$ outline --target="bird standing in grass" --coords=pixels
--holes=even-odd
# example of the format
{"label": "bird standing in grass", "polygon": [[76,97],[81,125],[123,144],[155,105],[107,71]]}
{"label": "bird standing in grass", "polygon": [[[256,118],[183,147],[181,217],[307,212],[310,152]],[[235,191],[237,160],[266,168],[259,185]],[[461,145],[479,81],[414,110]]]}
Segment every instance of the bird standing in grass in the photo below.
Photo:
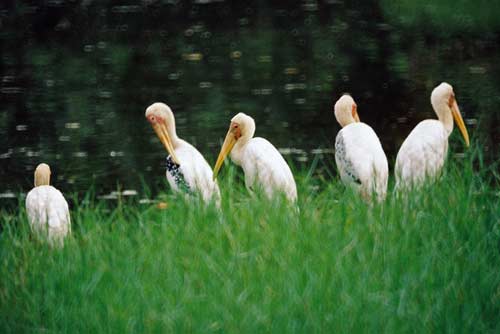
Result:
{"label": "bird standing in grass", "polygon": [[154,103],[147,108],[145,115],[160,140],[169,154],[166,165],[167,169],[166,174],[167,180],[174,191],[190,194],[197,193],[201,195],[203,200],[207,203],[214,201],[217,205],[220,201],[220,192],[217,184],[212,177],[212,170],[207,162],[198,150],[193,146],[187,142],[179,138],[176,133],[175,120],[173,113],[169,107],[163,103]]}
{"label": "bird standing in grass", "polygon": [[347,185],[351,186],[359,191],[365,200],[370,201],[373,194],[376,194],[378,201],[382,201],[386,196],[388,177],[388,162],[378,137],[370,126],[360,121],[357,111],[357,106],[352,97],[346,94],[341,97],[336,103],[334,108],[335,116],[338,122],[343,127],[336,136],[335,145],[335,158],[337,167],[342,181]]}
{"label": "bird standing in grass", "polygon": [[444,164],[446,158],[448,147],[448,138],[452,131],[454,119],[465,140],[465,145],[469,147],[469,137],[458,107],[452,86],[447,83],[443,82],[432,91],[431,98],[431,104],[439,119],[430,119],[420,122],[413,130],[403,143],[398,153],[395,166],[396,182],[396,188],[417,186],[423,183],[427,178],[434,179],[438,176]]}
{"label": "bird standing in grass", "polygon": [[71,225],[68,204],[60,191],[50,185],[50,179],[51,173],[50,168],[46,163],[42,163],[37,166],[34,175],[34,183],[35,187],[29,192],[26,198],[26,209],[31,228],[36,233],[48,239],[51,244],[55,244],[62,245],[64,237],[71,233]]}
{"label": "bird standing in grass", "polygon": [[291,171],[288,165],[280,153],[270,142],[263,138],[257,137],[253,138],[256,128],[253,118],[243,113],[240,113],[232,118],[229,129],[223,144],[214,168],[214,179],[216,178],[226,156],[229,154],[233,162],[243,168],[245,176],[245,185],[250,192],[256,187],[263,189],[268,198],[272,198],[278,192],[284,193],[288,200],[293,201],[297,199],[296,185]]}

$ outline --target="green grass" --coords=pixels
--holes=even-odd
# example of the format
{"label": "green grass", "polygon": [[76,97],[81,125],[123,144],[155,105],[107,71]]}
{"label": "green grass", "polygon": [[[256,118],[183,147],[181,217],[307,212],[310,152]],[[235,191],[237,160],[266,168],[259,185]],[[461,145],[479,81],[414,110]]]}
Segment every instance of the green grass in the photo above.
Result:
{"label": "green grass", "polygon": [[0,238],[0,332],[72,332],[157,332],[278,332],[499,332],[500,326],[500,209],[498,166],[482,167],[476,153],[463,160],[449,159],[445,173],[439,181],[405,198],[389,195],[386,202],[379,206],[369,207],[336,180],[309,177],[298,173],[300,213],[278,200],[271,203],[258,196],[250,198],[236,176],[242,170],[226,167],[221,175],[223,196],[222,212],[167,195],[169,209],[161,210],[132,201],[121,201],[115,206],[95,200],[91,193],[72,210],[73,232],[63,249],[53,249],[31,238],[24,211],[3,213],[0,219],[3,229]]}

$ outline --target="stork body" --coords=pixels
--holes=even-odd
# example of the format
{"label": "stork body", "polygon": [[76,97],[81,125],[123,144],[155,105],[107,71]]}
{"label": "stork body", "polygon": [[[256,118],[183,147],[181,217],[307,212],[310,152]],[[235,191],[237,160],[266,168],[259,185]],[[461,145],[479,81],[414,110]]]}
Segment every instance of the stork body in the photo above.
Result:
{"label": "stork body", "polygon": [[271,199],[276,191],[283,192],[289,200],[295,201],[297,197],[296,186],[292,173],[287,163],[279,152],[270,142],[263,138],[257,137],[249,140],[246,144],[240,145],[236,144],[230,154],[231,160],[236,164],[242,167],[245,175],[245,186],[251,191],[255,186],[262,187],[268,197]]}
{"label": "stork body", "polygon": [[207,203],[214,199],[217,203],[220,201],[220,192],[217,184],[213,180],[212,170],[208,163],[201,154],[195,147],[183,140],[179,140],[174,149],[176,157],[179,159],[180,164],[175,163],[170,155],[167,157],[166,172],[167,181],[174,191],[190,194],[199,193],[204,201]]}
{"label": "stork body", "polygon": [[437,177],[440,173],[444,164],[448,149],[448,134],[440,121],[436,120],[425,120],[418,124],[402,144],[398,154],[395,167],[397,183],[399,187],[403,181],[408,184],[416,184],[424,182],[427,176],[432,179]]}
{"label": "stork body", "polygon": [[296,185],[291,170],[283,157],[279,152],[268,140],[258,137],[253,137],[255,130],[255,122],[251,117],[239,112],[231,121],[231,124],[214,169],[215,178],[227,154],[230,153],[231,160],[236,164],[242,167],[245,175],[245,184],[248,190],[252,191],[256,188],[262,188],[267,196],[270,200],[278,193],[283,193],[291,201],[295,201],[297,197]]}
{"label": "stork body", "polygon": [[370,201],[372,194],[376,194],[378,200],[382,201],[386,196],[388,176],[388,164],[386,156],[383,150],[379,139],[371,127],[364,123],[360,122],[357,112],[357,107],[353,99],[348,95],[344,95],[339,99],[335,105],[335,114],[339,123],[343,128],[339,132],[336,138],[335,145],[335,158],[341,179],[343,183],[354,188],[360,192],[364,199]]}
{"label": "stork body", "polygon": [[146,117],[150,122],[157,135],[169,154],[166,161],[166,175],[168,183],[174,191],[189,195],[192,194],[199,194],[204,202],[208,203],[214,200],[217,205],[220,201],[220,192],[217,183],[213,180],[212,171],[208,163],[197,149],[189,143],[179,138],[176,133],[175,120],[171,109],[166,105],[162,103],[155,103],[146,109]]}
{"label": "stork body", "polygon": [[31,229],[36,233],[44,238],[48,238],[50,243],[59,245],[63,243],[63,239],[71,232],[71,224],[68,204],[60,191],[49,185],[50,175],[50,169],[48,165],[44,164],[40,164],[35,171],[35,187],[27,194],[26,201],[26,209]]}
{"label": "stork body", "polygon": [[442,83],[434,89],[431,95],[431,103],[435,112],[438,116],[438,120],[432,119],[422,121],[415,127],[403,143],[398,153],[395,166],[396,182],[396,188],[416,186],[420,185],[428,179],[434,179],[439,176],[447,156],[448,146],[448,138],[453,129],[453,125],[454,119],[457,124],[464,138],[466,146],[469,146],[469,137],[459,110],[455,97],[452,86],[446,83]]}

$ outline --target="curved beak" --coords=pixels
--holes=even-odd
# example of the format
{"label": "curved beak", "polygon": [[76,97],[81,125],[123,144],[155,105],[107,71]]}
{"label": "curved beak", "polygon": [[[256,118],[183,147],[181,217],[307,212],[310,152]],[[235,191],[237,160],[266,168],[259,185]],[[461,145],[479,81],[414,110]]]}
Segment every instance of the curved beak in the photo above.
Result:
{"label": "curved beak", "polygon": [[469,140],[469,136],[463,120],[458,106],[456,100],[453,100],[453,102],[451,108],[452,114],[455,121],[465,141],[466,147],[469,147],[470,143]]}
{"label": "curved beak", "polygon": [[179,161],[176,156],[175,153],[171,140],[165,125],[159,122],[157,123],[152,124],[152,126],[155,132],[167,151],[170,155],[172,159],[176,164],[180,165]]}
{"label": "curved beak", "polygon": [[213,172],[213,179],[214,181],[217,177],[218,173],[227,155],[230,153],[236,142],[236,139],[230,128],[226,136],[220,152],[217,159]]}

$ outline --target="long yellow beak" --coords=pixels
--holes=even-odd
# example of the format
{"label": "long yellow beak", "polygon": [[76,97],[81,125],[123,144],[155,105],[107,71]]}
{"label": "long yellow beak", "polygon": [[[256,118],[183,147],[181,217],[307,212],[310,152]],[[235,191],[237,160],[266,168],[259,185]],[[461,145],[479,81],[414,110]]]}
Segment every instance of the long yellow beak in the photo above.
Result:
{"label": "long yellow beak", "polygon": [[160,123],[156,123],[152,125],[155,132],[167,151],[170,155],[172,159],[176,164],[180,165],[180,163],[175,154],[175,152],[169,135],[165,125]]}
{"label": "long yellow beak", "polygon": [[463,120],[458,106],[455,99],[454,99],[451,109],[453,117],[465,141],[466,147],[469,147],[470,144],[469,140],[469,136]]}
{"label": "long yellow beak", "polygon": [[217,177],[218,173],[227,155],[230,153],[236,142],[236,140],[233,133],[232,133],[230,129],[227,134],[216,162],[213,172],[213,179],[214,181]]}

